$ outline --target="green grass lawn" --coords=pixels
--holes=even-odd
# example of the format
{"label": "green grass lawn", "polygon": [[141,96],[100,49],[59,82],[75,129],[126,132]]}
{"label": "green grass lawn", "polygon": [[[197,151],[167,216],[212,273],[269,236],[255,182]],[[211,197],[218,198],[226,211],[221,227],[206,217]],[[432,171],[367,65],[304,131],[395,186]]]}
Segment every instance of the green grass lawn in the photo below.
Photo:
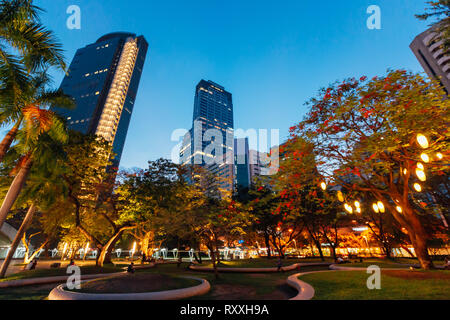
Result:
{"label": "green grass lawn", "polygon": [[318,300],[412,300],[427,300],[450,299],[450,271],[422,271],[397,270],[393,271],[382,271],[381,280],[381,289],[368,290],[366,283],[370,275],[363,271],[349,271],[327,272],[304,275],[299,278],[312,285],[315,290],[315,295],[313,299]]}
{"label": "green grass lawn", "polygon": [[[372,258],[368,259],[363,259],[363,262],[354,262],[342,264],[341,266],[350,267],[357,267],[366,268],[371,265],[376,265],[382,268],[403,268],[407,269],[409,267],[404,264],[414,265],[419,264],[418,259],[408,259],[402,258],[390,260],[386,259],[381,259]],[[442,261],[437,261],[433,263],[437,266],[444,264]],[[349,261],[358,261],[353,259]]]}
{"label": "green grass lawn", "polygon": [[[235,268],[270,268],[277,267],[278,263],[278,258],[266,259],[268,258],[257,258],[255,259],[247,259],[227,261],[221,261],[218,266],[220,267]],[[318,262],[318,263],[322,262],[320,258],[302,258],[300,259],[283,259],[282,263],[284,267],[292,265],[296,263],[311,263]],[[206,267],[212,267],[212,263],[209,261],[208,261],[198,265]],[[326,259],[325,262],[332,262],[332,259]]]}
{"label": "green grass lawn", "polygon": [[397,263],[393,261],[377,259],[366,259],[368,260],[364,260],[361,264],[360,262],[356,263],[351,263],[339,264],[339,266],[346,267],[353,267],[366,268],[372,265],[375,265],[381,268],[393,268],[408,269],[408,266],[406,266],[402,264]]}
{"label": "green grass lawn", "polygon": [[[56,268],[54,269],[40,269],[18,272],[20,273],[13,274],[3,279],[0,279],[0,282],[14,280],[34,278],[45,277],[59,276],[63,276],[67,275],[66,268]],[[109,265],[102,268],[94,266],[80,266],[82,275],[102,273],[111,273],[123,271],[120,267],[114,267],[113,265]]]}

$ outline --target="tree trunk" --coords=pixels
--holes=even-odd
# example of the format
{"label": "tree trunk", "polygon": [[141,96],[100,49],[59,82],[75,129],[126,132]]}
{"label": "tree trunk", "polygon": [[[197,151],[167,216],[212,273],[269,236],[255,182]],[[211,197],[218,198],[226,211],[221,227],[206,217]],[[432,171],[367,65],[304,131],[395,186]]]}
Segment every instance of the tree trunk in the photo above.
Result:
{"label": "tree trunk", "polygon": [[322,261],[325,261],[324,256],[322,251],[320,242],[315,240],[314,239],[314,243],[317,248],[319,252],[320,257]]}
{"label": "tree trunk", "polygon": [[414,254],[405,246],[399,246],[402,248],[409,254],[411,258],[415,258]]}
{"label": "tree trunk", "polygon": [[213,268],[216,280],[217,279],[219,279],[219,275],[217,267],[215,253],[214,248],[211,244],[211,246],[208,246],[209,251],[210,249],[212,264],[213,262]]}
{"label": "tree trunk", "polygon": [[150,240],[152,236],[152,234],[151,232],[147,232],[146,234],[145,232],[144,238],[142,242],[142,246],[141,249],[145,254],[148,257],[150,257],[149,250]]}
{"label": "tree trunk", "polygon": [[432,269],[434,268],[430,255],[429,257],[427,242],[427,236],[422,224],[415,212],[409,208],[405,208],[406,217],[410,223],[411,227],[407,226],[408,234],[410,238],[412,244],[415,250],[416,255],[420,263],[422,268],[426,270]]}
{"label": "tree trunk", "polygon": [[332,257],[335,263],[336,261],[337,263],[336,248],[336,247],[330,244],[331,251]]}
{"label": "tree trunk", "polygon": [[[201,249],[199,244],[198,249],[198,261],[201,265],[202,264]],[[194,258],[195,256],[195,251],[194,253]]]}
{"label": "tree trunk", "polygon": [[5,197],[2,205],[0,209],[0,230],[3,225],[5,221],[10,210],[14,204],[22,189],[25,183],[31,169],[32,163],[32,158],[29,154],[27,158],[22,165],[18,173],[15,177]]}
{"label": "tree trunk", "polygon": [[109,240],[102,248],[100,252],[99,257],[97,261],[98,266],[103,267],[104,265],[105,264],[112,263],[111,258],[111,251],[116,243],[120,238],[125,230],[121,229],[113,235]]}
{"label": "tree trunk", "polygon": [[[49,239],[46,239],[44,243],[42,243],[40,247],[35,250],[31,255],[30,257],[29,254],[29,250],[27,247],[27,251],[24,258],[24,264],[26,264],[30,263],[41,250],[46,246],[49,241]],[[25,241],[23,237],[22,239],[23,243]]]}
{"label": "tree trunk", "polygon": [[33,203],[27,212],[27,213],[11,245],[11,247],[1,267],[0,272],[0,278],[4,278],[5,275],[8,267],[18,246],[21,241],[23,235],[31,223],[32,220],[35,212],[36,212],[36,207],[34,203]]}
{"label": "tree trunk", "polygon": [[264,234],[264,238],[267,250],[267,258],[270,259],[272,258],[270,246],[270,238],[268,233],[266,231]]}
{"label": "tree trunk", "polygon": [[13,141],[14,141],[20,126],[22,119],[21,119],[17,121],[17,122],[11,130],[9,131],[0,144],[0,162],[2,162],[4,157],[9,149]]}

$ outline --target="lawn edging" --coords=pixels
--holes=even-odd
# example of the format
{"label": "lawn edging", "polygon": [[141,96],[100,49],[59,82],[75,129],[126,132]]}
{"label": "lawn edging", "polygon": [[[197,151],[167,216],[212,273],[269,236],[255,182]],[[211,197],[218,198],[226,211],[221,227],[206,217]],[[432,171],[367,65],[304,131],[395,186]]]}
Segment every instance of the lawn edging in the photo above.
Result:
{"label": "lawn edging", "polygon": [[[269,273],[280,272],[277,267],[267,268],[237,268],[217,267],[218,272],[241,273]],[[302,267],[315,266],[325,266],[331,264],[326,262],[322,262],[320,263],[298,263],[285,267],[281,267],[282,271],[292,271]],[[204,267],[192,265],[188,268],[194,271],[207,272],[213,272],[215,268],[209,267]]]}
{"label": "lawn edging", "polygon": [[334,272],[334,270],[326,270],[324,271],[315,271],[302,273],[298,273],[290,276],[286,281],[287,284],[298,291],[298,294],[294,297],[288,300],[310,300],[314,297],[315,293],[315,291],[313,287],[309,284],[297,278],[304,275],[322,272]]}
{"label": "lawn edging", "polygon": [[205,294],[209,291],[211,287],[209,282],[205,279],[187,276],[182,277],[185,278],[201,281],[201,284],[196,286],[187,288],[163,291],[156,292],[134,293],[101,294],[84,293],[68,291],[65,290],[65,285],[59,285],[51,291],[48,297],[49,300],[176,300],[188,298]]}

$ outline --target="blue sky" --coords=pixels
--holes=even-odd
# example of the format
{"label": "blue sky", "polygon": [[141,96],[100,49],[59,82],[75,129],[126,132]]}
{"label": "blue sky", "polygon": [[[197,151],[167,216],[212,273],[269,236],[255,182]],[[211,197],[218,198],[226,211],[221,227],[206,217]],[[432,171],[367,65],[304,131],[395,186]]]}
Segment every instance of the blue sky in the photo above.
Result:
{"label": "blue sky", "polygon": [[[225,1],[183,0],[162,1],[146,0],[125,1],[121,0],[41,0],[35,2],[47,11],[41,20],[56,33],[66,50],[67,62],[71,61],[77,49],[95,41],[104,34],[116,31],[130,31],[145,36],[150,45],[121,163],[122,167],[146,167],[147,161],[169,156],[176,143],[169,140],[174,129],[189,128],[192,120],[193,104],[195,86],[200,79],[211,80],[222,85],[233,94],[235,128],[280,129],[281,138],[286,137],[290,126],[301,120],[306,110],[304,103],[316,94],[318,90],[332,82],[353,76],[371,76],[383,74],[389,68],[404,68],[418,72],[423,71],[409,48],[410,43],[416,35],[427,28],[427,22],[418,21],[413,14],[424,12],[425,0],[355,0],[341,1],[329,0],[317,1],[311,0],[279,1],[229,0]],[[81,30],[69,30],[66,26],[67,15],[66,10],[69,5],[78,5],[81,9]],[[366,27],[367,9],[371,4],[381,7],[381,30],[370,30]],[[55,74],[55,81],[58,86],[64,75]]]}

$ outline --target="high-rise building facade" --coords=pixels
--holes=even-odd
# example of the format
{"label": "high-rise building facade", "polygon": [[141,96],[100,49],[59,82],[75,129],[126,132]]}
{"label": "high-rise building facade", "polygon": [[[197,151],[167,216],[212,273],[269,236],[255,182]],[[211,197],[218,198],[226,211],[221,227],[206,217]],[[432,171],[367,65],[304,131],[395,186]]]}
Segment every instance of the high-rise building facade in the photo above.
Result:
{"label": "high-rise building facade", "polygon": [[441,82],[448,95],[450,92],[450,53],[445,51],[442,47],[443,41],[436,37],[436,33],[430,28],[416,37],[411,44],[410,47],[427,74],[432,78],[434,78]]}
{"label": "high-rise building facade", "polygon": [[58,110],[58,113],[66,118],[70,129],[87,134],[95,134],[104,138],[112,144],[113,151],[116,155],[113,161],[114,167],[119,165],[122,154],[144,64],[148,48],[148,43],[142,35],[138,37],[132,33],[119,32],[105,35],[92,44],[78,50],[61,85],[63,91],[74,98],[76,102],[76,108],[72,110]]}
{"label": "high-rise building facade", "polygon": [[235,185],[237,189],[242,189],[249,188],[251,184],[250,163],[249,146],[249,142],[248,138],[234,139],[234,156],[235,168],[234,166]]}
{"label": "high-rise building facade", "polygon": [[233,191],[234,151],[233,153],[234,139],[234,126],[232,94],[226,91],[225,88],[214,82],[210,81],[201,80],[196,87],[192,127],[184,138],[180,153],[180,163],[187,165],[196,165],[204,167],[209,171],[219,178],[221,188],[229,191]]}

